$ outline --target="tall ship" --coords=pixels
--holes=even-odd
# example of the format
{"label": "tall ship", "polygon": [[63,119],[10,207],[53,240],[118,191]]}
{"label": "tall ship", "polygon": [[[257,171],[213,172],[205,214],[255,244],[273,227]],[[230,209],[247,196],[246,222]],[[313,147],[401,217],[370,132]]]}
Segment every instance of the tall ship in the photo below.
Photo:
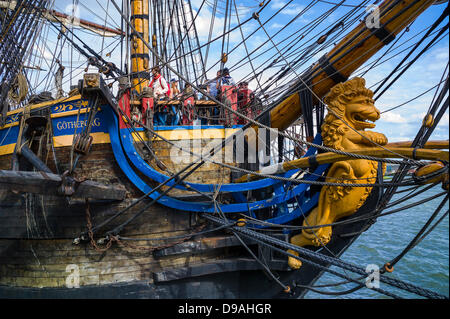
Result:
{"label": "tall ship", "polygon": [[[389,297],[398,297],[386,287],[395,287],[424,298],[449,298],[431,289],[390,276],[398,262],[448,214],[448,139],[430,140],[437,126],[448,117],[448,65],[438,69],[439,83],[427,83],[426,92],[407,92],[413,99],[431,91],[432,97],[422,107],[415,139],[403,141],[399,138],[391,142],[380,129],[385,115],[378,107],[378,98],[391,94],[392,86],[439,42],[448,38],[448,1],[427,0],[341,1],[132,0],[88,1],[17,0],[0,2],[0,298],[303,298],[325,272],[355,285],[352,291],[369,288]],[[377,219],[424,203],[401,205],[406,200],[428,191],[435,186],[443,189],[426,200],[440,198],[432,215],[401,251],[374,270],[339,258]],[[372,284],[376,278],[383,286]],[[391,178],[385,178],[387,166]]]}

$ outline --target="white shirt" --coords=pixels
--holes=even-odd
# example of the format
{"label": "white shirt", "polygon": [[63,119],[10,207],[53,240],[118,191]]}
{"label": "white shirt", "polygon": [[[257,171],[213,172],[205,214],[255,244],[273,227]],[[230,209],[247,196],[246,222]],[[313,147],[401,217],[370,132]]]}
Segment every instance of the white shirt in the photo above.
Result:
{"label": "white shirt", "polygon": [[157,80],[153,80],[152,86],[155,97],[157,95],[167,95],[169,88],[166,80],[160,75]]}

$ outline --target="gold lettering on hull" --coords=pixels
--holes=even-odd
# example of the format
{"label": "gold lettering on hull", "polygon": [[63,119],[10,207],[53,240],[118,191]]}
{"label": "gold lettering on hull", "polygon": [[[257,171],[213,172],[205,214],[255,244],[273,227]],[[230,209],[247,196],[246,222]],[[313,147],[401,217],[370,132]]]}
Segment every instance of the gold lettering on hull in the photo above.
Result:
{"label": "gold lettering on hull", "polygon": [[[56,126],[58,130],[75,129],[83,128],[83,127],[87,126],[87,120],[83,120],[85,121],[62,121],[58,122]],[[101,125],[100,120],[99,118],[95,118],[92,124],[92,126],[94,126],[98,127]]]}

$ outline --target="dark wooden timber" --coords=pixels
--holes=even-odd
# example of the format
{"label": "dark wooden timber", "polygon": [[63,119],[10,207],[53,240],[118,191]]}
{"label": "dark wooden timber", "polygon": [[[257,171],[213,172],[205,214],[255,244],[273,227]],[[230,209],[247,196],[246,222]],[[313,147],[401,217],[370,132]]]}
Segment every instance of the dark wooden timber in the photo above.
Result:
{"label": "dark wooden timber", "polygon": [[[160,257],[181,254],[186,253],[199,252],[214,249],[227,247],[240,246],[241,244],[236,237],[232,236],[217,236],[215,237],[209,237],[201,238],[197,240],[184,242],[164,249],[158,250],[153,253],[155,257]],[[246,241],[248,245],[251,243]]]}
{"label": "dark wooden timber", "polygon": [[[187,267],[181,267],[153,273],[153,278],[155,283],[165,282],[187,278],[209,275],[219,273],[241,271],[260,270],[264,268],[254,259],[244,258],[236,258],[232,259],[219,260],[215,262],[203,263],[198,264]],[[269,268],[273,270],[284,271],[288,270],[288,265],[286,260],[273,260],[268,263]]]}
{"label": "dark wooden timber", "polygon": [[[42,172],[16,171],[0,170],[0,189],[23,192],[47,195],[57,195],[59,187],[61,186],[63,179],[60,175]],[[125,198],[126,192],[125,188],[116,186],[106,185],[92,181],[84,181],[76,183],[75,192],[72,196],[76,197],[115,200],[122,200]]]}
{"label": "dark wooden timber", "polygon": [[52,172],[42,160],[38,157],[30,150],[28,146],[24,145],[23,145],[20,150],[21,155],[22,155],[39,171],[41,171],[47,173],[52,173]]}
{"label": "dark wooden timber", "polygon": [[[183,242],[173,246],[166,248],[154,251],[153,254],[156,257],[161,257],[189,253],[198,253],[214,249],[229,247],[237,247],[242,246],[241,242],[233,235],[220,235],[212,237],[205,237],[194,240]],[[256,243],[254,240],[243,239],[246,245],[255,245]],[[285,240],[284,235],[274,234],[273,238],[274,237]],[[272,255],[268,255],[264,257],[272,258]]]}

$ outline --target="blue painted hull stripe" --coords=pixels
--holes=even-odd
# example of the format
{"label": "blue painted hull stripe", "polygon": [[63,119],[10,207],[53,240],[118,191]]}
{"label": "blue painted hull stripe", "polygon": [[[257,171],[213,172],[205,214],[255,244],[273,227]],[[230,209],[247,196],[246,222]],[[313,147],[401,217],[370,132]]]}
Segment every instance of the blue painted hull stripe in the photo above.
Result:
{"label": "blue painted hull stripe", "polygon": [[[138,176],[128,162],[126,154],[132,162],[137,161],[138,169],[140,165],[146,164],[135,151],[131,152],[124,152],[126,146],[128,148],[132,144],[131,134],[125,135],[123,130],[119,131],[117,118],[110,108],[105,108],[105,115],[107,119],[112,148],[117,161],[119,165],[125,174],[136,187],[145,193],[149,192],[152,188]],[[302,196],[310,185],[306,184],[299,184],[285,194],[279,194],[270,199],[249,203],[241,203],[222,205],[220,207],[224,213],[241,212],[246,212],[250,209],[251,210],[259,209],[276,205],[287,202],[297,196]],[[158,202],[168,207],[184,211],[199,212],[215,212],[213,203],[191,202],[181,201],[164,195]],[[305,177],[310,180],[317,179],[326,169],[329,165],[321,165],[316,170],[314,174]],[[286,221],[297,214],[290,213],[283,216]],[[150,195],[153,200],[160,196],[160,192],[155,192]]]}
{"label": "blue painted hull stripe", "polygon": [[[170,178],[156,170],[147,164],[138,153],[135,148],[133,138],[129,128],[125,128],[120,130],[122,144],[126,153],[130,160],[137,169],[147,177],[160,183],[167,181]],[[221,185],[221,192],[239,192],[258,189],[271,186],[282,183],[282,181],[268,178],[263,179],[252,182],[240,183],[232,183]],[[214,192],[214,184],[206,184],[185,182],[186,184],[195,189],[202,192]],[[298,169],[294,169],[280,175],[283,177],[290,177],[299,170]],[[304,156],[309,156],[315,154],[315,149],[310,147]],[[179,185],[174,186],[179,189],[186,190],[185,186]],[[314,141],[320,143],[320,134]],[[176,182],[171,181],[166,185],[171,186]]]}

